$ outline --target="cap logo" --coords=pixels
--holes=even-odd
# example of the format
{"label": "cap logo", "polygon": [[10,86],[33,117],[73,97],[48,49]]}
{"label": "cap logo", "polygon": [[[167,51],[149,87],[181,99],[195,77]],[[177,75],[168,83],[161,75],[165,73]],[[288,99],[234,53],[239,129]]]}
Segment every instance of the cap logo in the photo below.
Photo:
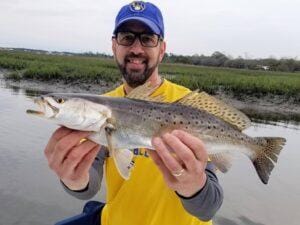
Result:
{"label": "cap logo", "polygon": [[135,1],[131,3],[130,8],[133,12],[141,12],[145,9],[145,5],[144,2],[139,1]]}

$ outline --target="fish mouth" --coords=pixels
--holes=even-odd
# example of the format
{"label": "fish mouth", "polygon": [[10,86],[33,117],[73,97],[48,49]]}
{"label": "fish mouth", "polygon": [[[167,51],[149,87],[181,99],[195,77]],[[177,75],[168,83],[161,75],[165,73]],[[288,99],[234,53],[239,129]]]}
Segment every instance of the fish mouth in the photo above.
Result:
{"label": "fish mouth", "polygon": [[50,104],[45,98],[41,97],[34,99],[34,103],[38,105],[40,109],[41,110],[36,110],[30,109],[26,110],[26,113],[32,115],[43,117],[46,117],[48,113],[45,113],[48,111],[47,108],[50,108],[52,112],[52,115],[49,117],[51,118],[55,117],[59,110],[58,108]]}
{"label": "fish mouth", "polygon": [[41,116],[45,116],[45,113],[41,111],[33,110],[29,109],[27,110],[26,111],[27,115],[28,114]]}

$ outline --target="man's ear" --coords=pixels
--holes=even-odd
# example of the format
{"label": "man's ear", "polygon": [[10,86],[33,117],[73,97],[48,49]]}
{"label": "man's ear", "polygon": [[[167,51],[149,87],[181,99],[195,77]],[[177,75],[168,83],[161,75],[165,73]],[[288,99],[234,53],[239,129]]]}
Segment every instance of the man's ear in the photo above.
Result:
{"label": "man's ear", "polygon": [[116,42],[115,38],[112,38],[112,50],[115,57],[116,54]]}
{"label": "man's ear", "polygon": [[162,41],[160,45],[159,60],[160,63],[163,59],[166,51],[166,42],[164,41]]}

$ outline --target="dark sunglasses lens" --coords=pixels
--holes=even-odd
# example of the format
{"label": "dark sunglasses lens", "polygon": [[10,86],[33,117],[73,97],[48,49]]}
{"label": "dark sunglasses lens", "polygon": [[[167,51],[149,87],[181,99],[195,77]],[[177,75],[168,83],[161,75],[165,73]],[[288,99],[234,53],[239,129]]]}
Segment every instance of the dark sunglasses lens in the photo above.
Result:
{"label": "dark sunglasses lens", "polygon": [[133,44],[135,40],[135,35],[133,33],[123,32],[119,32],[117,35],[117,40],[118,44],[126,46],[129,46]]}
{"label": "dark sunglasses lens", "polygon": [[156,47],[158,43],[159,38],[158,35],[152,34],[141,34],[140,36],[140,40],[143,46],[148,47]]}
{"label": "dark sunglasses lens", "polygon": [[147,47],[156,47],[158,44],[159,40],[159,36],[155,34],[136,34],[129,32],[118,32],[117,35],[117,43],[124,46],[131,46],[134,42],[137,36],[138,38],[139,36],[140,43],[141,41],[142,46]]}

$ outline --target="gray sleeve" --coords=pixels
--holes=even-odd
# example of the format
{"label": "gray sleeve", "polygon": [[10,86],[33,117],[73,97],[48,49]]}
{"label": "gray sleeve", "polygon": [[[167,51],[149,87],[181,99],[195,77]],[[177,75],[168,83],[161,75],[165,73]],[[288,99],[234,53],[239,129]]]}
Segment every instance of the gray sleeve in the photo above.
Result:
{"label": "gray sleeve", "polygon": [[208,221],[212,219],[212,218],[221,206],[223,201],[223,190],[219,183],[216,175],[214,171],[216,170],[212,162],[208,162],[207,166],[205,171],[207,176],[207,180],[206,183],[202,189],[194,195],[188,198],[181,196],[177,193],[178,197],[179,196],[184,208],[191,214],[196,217],[204,221]]}
{"label": "gray sleeve", "polygon": [[95,159],[89,172],[90,178],[87,187],[82,190],[76,191],[71,190],[65,185],[61,182],[63,187],[66,192],[74,197],[82,200],[86,200],[91,198],[97,194],[97,193],[100,189],[101,182],[103,177],[103,167],[105,160],[105,159],[108,155],[108,151],[105,147],[101,147],[101,149]]}

